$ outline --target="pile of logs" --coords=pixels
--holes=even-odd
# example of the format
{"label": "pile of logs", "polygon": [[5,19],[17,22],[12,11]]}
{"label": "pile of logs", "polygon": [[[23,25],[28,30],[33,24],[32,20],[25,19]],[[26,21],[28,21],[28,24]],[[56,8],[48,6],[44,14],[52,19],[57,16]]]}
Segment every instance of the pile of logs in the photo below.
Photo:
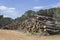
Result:
{"label": "pile of logs", "polygon": [[60,27],[56,27],[55,22],[56,21],[52,18],[43,16],[37,16],[29,18],[22,22],[14,24],[8,25],[2,29],[13,29],[11,30],[17,29],[21,31],[28,32],[26,31],[31,32],[38,33],[42,35],[43,34],[44,35],[48,35],[54,33],[60,32]]}
{"label": "pile of logs", "polygon": [[13,30],[17,30],[17,28],[22,24],[18,23],[12,23],[10,24],[9,24],[1,28],[2,29]]}
{"label": "pile of logs", "polygon": [[40,23],[37,19],[31,18],[32,19],[28,19],[22,22],[19,28],[20,29],[25,31],[34,32],[39,32],[40,28]]}
{"label": "pile of logs", "polygon": [[21,23],[20,27],[17,28],[20,30],[22,30],[26,32],[28,31],[29,32],[39,33],[45,35],[47,35],[56,33],[60,32],[60,27],[56,27],[55,20],[53,18],[42,16],[36,16],[35,18],[31,17],[33,18],[29,18]]}

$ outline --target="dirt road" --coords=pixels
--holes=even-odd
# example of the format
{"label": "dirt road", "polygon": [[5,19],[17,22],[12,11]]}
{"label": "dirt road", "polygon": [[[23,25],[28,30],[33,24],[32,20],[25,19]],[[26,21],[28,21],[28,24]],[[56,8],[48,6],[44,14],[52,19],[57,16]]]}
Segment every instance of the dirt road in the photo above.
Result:
{"label": "dirt road", "polygon": [[7,30],[0,30],[0,40],[60,40],[60,35],[50,36],[40,36],[42,37],[36,36],[29,36],[23,33],[17,31]]}

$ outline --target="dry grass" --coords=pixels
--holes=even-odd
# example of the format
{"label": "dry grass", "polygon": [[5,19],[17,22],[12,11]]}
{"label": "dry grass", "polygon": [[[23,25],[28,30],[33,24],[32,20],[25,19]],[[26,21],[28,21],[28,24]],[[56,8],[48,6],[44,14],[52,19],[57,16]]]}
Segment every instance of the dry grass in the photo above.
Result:
{"label": "dry grass", "polygon": [[17,31],[7,30],[0,30],[0,40],[60,40],[60,35],[50,36],[40,36],[42,37],[36,36],[29,36],[23,33]]}

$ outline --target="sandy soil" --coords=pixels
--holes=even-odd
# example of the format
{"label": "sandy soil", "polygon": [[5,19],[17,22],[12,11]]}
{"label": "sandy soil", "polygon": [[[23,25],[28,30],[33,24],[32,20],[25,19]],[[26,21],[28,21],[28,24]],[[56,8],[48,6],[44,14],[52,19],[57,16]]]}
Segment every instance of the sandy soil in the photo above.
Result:
{"label": "sandy soil", "polygon": [[60,35],[50,36],[40,36],[42,37],[36,36],[29,36],[23,33],[17,31],[7,30],[0,30],[0,40],[60,40]]}

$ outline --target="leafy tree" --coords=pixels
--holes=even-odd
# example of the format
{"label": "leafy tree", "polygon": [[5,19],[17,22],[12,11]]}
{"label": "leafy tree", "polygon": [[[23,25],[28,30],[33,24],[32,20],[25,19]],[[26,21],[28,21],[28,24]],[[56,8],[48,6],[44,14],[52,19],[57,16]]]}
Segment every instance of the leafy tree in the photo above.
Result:
{"label": "leafy tree", "polygon": [[22,16],[15,19],[16,22],[20,22],[25,20],[29,17],[30,17],[35,14],[35,11],[29,10],[25,12],[23,16],[22,14]]}
{"label": "leafy tree", "polygon": [[1,28],[7,25],[12,23],[13,21],[13,19],[7,17],[5,18],[2,16],[0,16],[0,28]]}
{"label": "leafy tree", "polygon": [[60,8],[56,8],[54,15],[56,20],[59,21],[60,21]]}

